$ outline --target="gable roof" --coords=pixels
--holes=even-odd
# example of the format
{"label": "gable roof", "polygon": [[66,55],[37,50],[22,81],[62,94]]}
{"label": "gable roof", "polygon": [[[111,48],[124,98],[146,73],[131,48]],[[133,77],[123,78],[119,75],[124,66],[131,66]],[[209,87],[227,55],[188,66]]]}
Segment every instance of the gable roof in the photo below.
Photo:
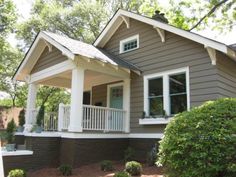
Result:
{"label": "gable roof", "polygon": [[109,54],[94,46],[83,42],[50,32],[43,31],[38,34],[35,39],[33,43],[29,49],[13,77],[13,79],[18,79],[22,80],[31,70],[35,64],[41,52],[38,52],[34,49],[37,47],[42,50],[43,49],[48,45],[52,45],[61,51],[63,55],[67,56],[70,59],[74,60],[75,56],[87,57],[88,58],[94,60],[98,60],[104,63],[108,63],[116,66],[118,65],[125,68],[136,71],[141,71],[141,70],[132,64],[129,63]]}
{"label": "gable roof", "polygon": [[[154,28],[158,28],[178,35],[196,42],[202,44],[206,47],[210,47],[226,54],[230,57],[234,59],[236,59],[236,49],[228,46],[223,43],[207,38],[195,33],[181,29],[165,23],[156,20],[149,17],[148,17],[131,12],[120,9],[115,13],[115,14],[110,20],[106,26],[94,42],[93,44],[97,47],[104,47],[105,45],[123,22],[127,23],[127,18],[129,19],[130,18],[150,25],[154,27]],[[123,19],[126,18],[126,21]]]}

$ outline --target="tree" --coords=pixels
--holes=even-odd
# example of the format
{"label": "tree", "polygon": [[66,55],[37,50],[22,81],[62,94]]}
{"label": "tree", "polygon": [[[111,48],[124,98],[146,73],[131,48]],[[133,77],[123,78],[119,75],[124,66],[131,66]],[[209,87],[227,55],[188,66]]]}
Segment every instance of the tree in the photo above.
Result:
{"label": "tree", "polygon": [[166,14],[166,16],[169,20],[170,24],[171,24],[180,28],[188,30],[194,30],[192,29],[201,30],[207,28],[205,27],[209,27],[213,30],[217,30],[220,32],[227,32],[232,29],[235,24],[236,16],[236,10],[235,12],[236,4],[236,0],[211,0],[207,1],[197,0],[182,0],[178,1],[174,0],[169,0],[169,4],[170,4],[168,8],[161,6],[160,10]]}

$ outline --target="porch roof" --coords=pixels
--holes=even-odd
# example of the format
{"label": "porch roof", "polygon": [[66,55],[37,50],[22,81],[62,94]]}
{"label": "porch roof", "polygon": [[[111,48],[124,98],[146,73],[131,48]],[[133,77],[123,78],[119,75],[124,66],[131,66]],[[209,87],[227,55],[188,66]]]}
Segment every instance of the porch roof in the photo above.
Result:
{"label": "porch roof", "polygon": [[[13,77],[13,79],[19,80],[23,80],[22,79],[22,75],[28,75],[25,73],[29,73],[32,66],[32,63],[34,63],[37,61],[28,61],[31,60],[36,60],[37,57],[30,57],[34,55],[34,52],[35,48],[37,48],[37,45],[42,38],[45,41],[46,45],[45,47],[51,45],[55,46],[57,48],[62,51],[62,54],[67,56],[68,58],[74,60],[75,56],[79,56],[83,58],[87,58],[93,60],[98,60],[101,62],[111,64],[113,65],[122,67],[136,72],[140,72],[141,70],[137,67],[130,63],[119,58],[114,56],[106,51],[92,45],[61,35],[50,32],[45,31],[41,31],[37,36],[30,48],[26,54],[20,65],[17,69]],[[21,77],[17,77],[20,75]]]}

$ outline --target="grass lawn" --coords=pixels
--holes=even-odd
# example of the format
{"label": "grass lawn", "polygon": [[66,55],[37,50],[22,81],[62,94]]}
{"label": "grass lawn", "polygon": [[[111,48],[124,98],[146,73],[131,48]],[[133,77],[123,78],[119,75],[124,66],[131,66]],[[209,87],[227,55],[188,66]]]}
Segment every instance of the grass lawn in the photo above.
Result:
{"label": "grass lawn", "polygon": [[[73,173],[71,177],[111,177],[113,176],[115,172],[124,170],[124,163],[120,162],[114,162],[114,166],[115,170],[110,172],[104,172],[100,170],[100,165],[99,163],[90,165],[82,166],[79,168],[73,169],[72,173]],[[27,177],[63,177],[58,170],[59,169],[53,168],[47,168],[49,169],[44,169],[32,172],[28,172],[28,173]],[[149,167],[145,165],[143,165],[143,171],[141,176],[139,177],[162,177],[162,174],[161,169],[155,166],[151,167]]]}

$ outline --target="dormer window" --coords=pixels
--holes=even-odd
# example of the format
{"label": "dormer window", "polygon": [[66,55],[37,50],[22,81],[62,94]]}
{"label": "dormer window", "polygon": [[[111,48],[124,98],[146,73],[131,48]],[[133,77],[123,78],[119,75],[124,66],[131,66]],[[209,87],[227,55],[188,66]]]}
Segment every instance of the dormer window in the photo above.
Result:
{"label": "dormer window", "polygon": [[139,48],[139,35],[135,35],[135,36],[130,37],[126,39],[120,41],[120,53],[123,53],[134,50],[138,48]]}

